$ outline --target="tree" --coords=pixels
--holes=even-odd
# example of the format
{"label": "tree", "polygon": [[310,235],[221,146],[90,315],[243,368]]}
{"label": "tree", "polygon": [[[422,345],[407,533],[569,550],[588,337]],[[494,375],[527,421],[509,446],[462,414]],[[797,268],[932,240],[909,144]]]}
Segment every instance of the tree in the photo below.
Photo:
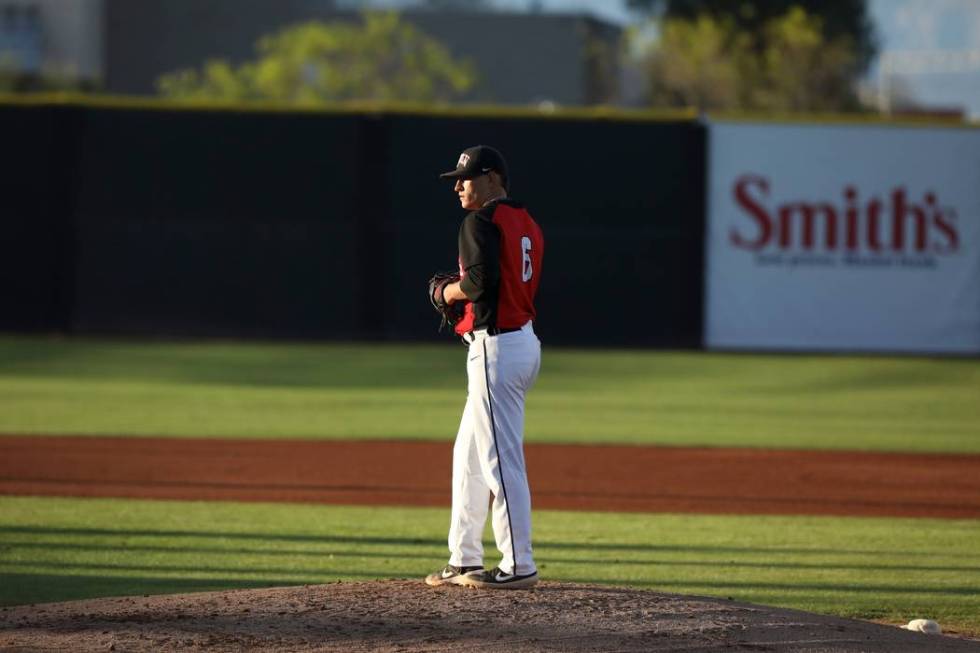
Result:
{"label": "tree", "polygon": [[4,53],[0,53],[0,92],[10,92],[16,90],[17,84],[16,84],[18,76],[15,69],[13,60]]}
{"label": "tree", "polygon": [[73,92],[87,92],[95,89],[97,85],[87,80],[79,79],[73,75],[52,66],[46,66],[42,70],[34,72],[23,72],[18,64],[17,59],[5,53],[0,52],[0,93],[31,93],[68,91]]}
{"label": "tree", "polygon": [[420,3],[423,8],[437,10],[441,11],[445,10],[460,11],[484,11],[492,8],[487,0],[424,0]]}
{"label": "tree", "polygon": [[199,70],[183,70],[161,76],[156,85],[163,95],[178,99],[265,100],[291,104],[310,104],[348,100],[425,102],[446,101],[459,97],[473,86],[476,80],[475,69],[469,61],[456,61],[442,44],[400,19],[396,13],[369,13],[362,14],[361,24],[313,21],[289,27],[259,40],[256,47],[258,58],[236,67],[224,60],[210,60]]}
{"label": "tree", "polygon": [[703,110],[729,108],[740,105],[742,71],[746,62],[747,42],[729,26],[705,15],[692,21],[676,20],[663,22],[658,44],[649,57],[650,100],[653,105],[681,107],[697,107]]}
{"label": "tree", "polygon": [[764,26],[764,44],[761,56],[761,82],[757,87],[756,107],[778,111],[836,111],[857,109],[858,105],[854,83],[859,74],[858,56],[845,36],[826,43],[821,37],[823,32],[821,19],[805,12],[802,8],[795,7],[782,17],[768,21]]}
{"label": "tree", "polygon": [[764,49],[765,26],[772,20],[786,15],[795,7],[804,10],[807,15],[819,17],[821,21],[821,35],[826,42],[837,42],[841,39],[848,39],[852,44],[860,72],[865,72],[877,50],[877,43],[865,0],[731,0],[627,0],[627,6],[641,12],[658,15],[665,20],[676,19],[693,20],[704,14],[720,20],[731,20],[736,28],[756,37],[754,45],[757,51]]}
{"label": "tree", "polygon": [[842,37],[829,42],[825,40],[822,19],[794,6],[787,13],[767,20],[756,33],[741,29],[733,16],[704,13],[694,18],[663,18],[659,22],[660,37],[646,55],[651,104],[663,106],[693,106],[701,109],[791,111],[848,111],[859,107],[853,85],[859,74],[858,57],[849,39]]}

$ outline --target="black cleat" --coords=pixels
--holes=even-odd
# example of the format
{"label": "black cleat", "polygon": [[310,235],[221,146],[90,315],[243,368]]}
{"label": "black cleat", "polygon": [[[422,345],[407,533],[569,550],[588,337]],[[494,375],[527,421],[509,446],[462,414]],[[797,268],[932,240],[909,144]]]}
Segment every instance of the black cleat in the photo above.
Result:
{"label": "black cleat", "polygon": [[484,589],[523,589],[530,588],[538,582],[538,572],[526,575],[507,574],[498,567],[490,571],[469,574],[460,578],[458,584]]}

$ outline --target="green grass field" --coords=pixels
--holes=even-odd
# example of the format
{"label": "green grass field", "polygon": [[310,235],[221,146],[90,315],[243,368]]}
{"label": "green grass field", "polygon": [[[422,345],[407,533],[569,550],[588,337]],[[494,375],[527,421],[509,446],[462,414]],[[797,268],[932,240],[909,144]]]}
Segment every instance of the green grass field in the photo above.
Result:
{"label": "green grass field", "polygon": [[[535,515],[535,552],[546,579],[635,586],[685,594],[712,595],[844,616],[900,622],[926,615],[949,629],[980,633],[980,522],[951,520],[611,514],[538,511]],[[445,563],[448,510],[88,499],[15,498],[0,498],[0,604],[10,604],[102,596],[194,591],[381,578],[419,578]]]}
{"label": "green grass field", "polygon": [[[465,395],[464,348],[459,345],[316,344],[140,343],[0,336],[0,434],[100,434],[279,438],[377,438],[452,439]],[[546,348],[539,382],[528,398],[527,441],[729,446],[952,452],[980,452],[980,361],[972,359],[747,355],[642,351],[582,351]]]}
{"label": "green grass field", "polygon": [[[464,349],[458,345],[159,343],[0,336],[0,434],[80,434],[192,437],[453,439],[465,394]],[[527,441],[767,447],[980,453],[980,360],[970,359],[745,355],[646,351],[580,351],[545,347],[542,374],[528,401]],[[632,585],[687,594],[706,594],[838,615],[900,622],[925,615],[947,628],[980,634],[980,520],[864,519],[857,518],[637,515],[538,511],[535,515],[537,559],[547,579]],[[361,579],[419,577],[444,563],[448,510],[219,503],[0,497],[0,604]]]}

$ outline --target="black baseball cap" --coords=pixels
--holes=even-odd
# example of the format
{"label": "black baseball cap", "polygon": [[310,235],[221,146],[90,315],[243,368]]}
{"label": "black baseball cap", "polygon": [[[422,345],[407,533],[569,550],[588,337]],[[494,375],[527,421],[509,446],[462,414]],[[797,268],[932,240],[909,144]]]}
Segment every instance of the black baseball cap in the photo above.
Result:
{"label": "black baseball cap", "polygon": [[460,155],[455,170],[441,174],[439,178],[455,178],[470,179],[492,171],[497,172],[503,179],[505,188],[508,184],[508,176],[507,165],[502,154],[494,148],[486,145],[478,145],[466,149]]}

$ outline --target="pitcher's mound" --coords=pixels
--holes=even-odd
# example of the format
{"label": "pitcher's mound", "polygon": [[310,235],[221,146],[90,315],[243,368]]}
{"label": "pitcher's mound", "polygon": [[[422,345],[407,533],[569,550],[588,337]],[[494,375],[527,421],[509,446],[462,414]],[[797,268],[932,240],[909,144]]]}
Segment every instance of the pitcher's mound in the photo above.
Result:
{"label": "pitcher's mound", "polygon": [[798,651],[825,652],[980,651],[980,643],[950,637],[919,634],[887,626],[716,599],[601,586],[548,582],[526,591],[479,591],[454,586],[430,588],[419,581],[396,580],[145,597],[126,597],[0,609],[0,650],[145,651],[169,650],[200,651],[282,650],[287,651],[504,651],[508,653],[547,651]]}

